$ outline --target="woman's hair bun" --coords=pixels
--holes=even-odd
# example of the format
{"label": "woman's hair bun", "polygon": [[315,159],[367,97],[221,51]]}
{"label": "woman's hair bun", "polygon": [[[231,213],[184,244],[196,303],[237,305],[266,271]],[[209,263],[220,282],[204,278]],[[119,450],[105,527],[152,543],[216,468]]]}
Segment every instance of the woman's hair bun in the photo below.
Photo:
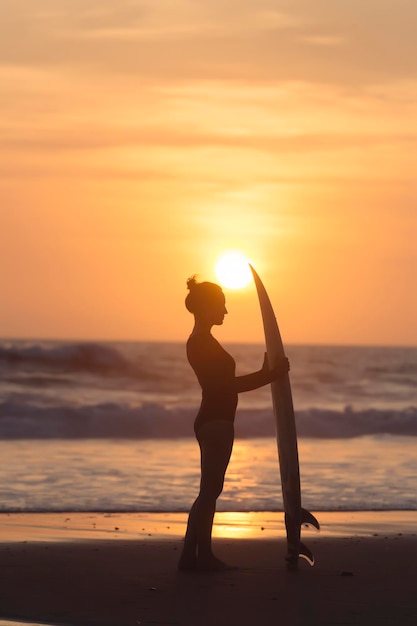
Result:
{"label": "woman's hair bun", "polygon": [[194,276],[189,277],[187,281],[187,287],[190,291],[198,284],[196,279],[196,275],[192,275]]}
{"label": "woman's hair bun", "polygon": [[196,313],[208,307],[213,303],[213,299],[217,299],[220,297],[224,298],[222,290],[219,285],[209,282],[196,282],[197,275],[194,275],[187,279],[187,288],[190,290],[186,297],[185,302],[186,308],[192,313]]}

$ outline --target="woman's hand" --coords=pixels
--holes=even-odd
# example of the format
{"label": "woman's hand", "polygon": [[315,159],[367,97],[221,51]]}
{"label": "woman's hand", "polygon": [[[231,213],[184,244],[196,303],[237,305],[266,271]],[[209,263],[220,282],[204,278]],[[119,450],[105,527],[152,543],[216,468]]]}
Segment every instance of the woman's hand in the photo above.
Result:
{"label": "woman's hand", "polygon": [[267,356],[265,352],[265,356],[262,368],[253,373],[235,377],[236,391],[239,393],[256,389],[268,384],[288,373],[290,367],[288,359],[285,357],[278,359],[272,368],[269,367]]}
{"label": "woman's hand", "polygon": [[290,365],[289,361],[287,357],[277,358],[277,359],[272,368],[269,367],[267,354],[265,352],[263,367],[262,365],[262,370],[270,382],[282,377],[290,371]]}

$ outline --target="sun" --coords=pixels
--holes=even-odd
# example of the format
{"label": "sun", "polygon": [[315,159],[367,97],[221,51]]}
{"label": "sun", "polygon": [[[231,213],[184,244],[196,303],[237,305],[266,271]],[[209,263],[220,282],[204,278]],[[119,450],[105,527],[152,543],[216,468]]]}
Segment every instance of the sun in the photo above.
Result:
{"label": "sun", "polygon": [[252,275],[249,266],[249,262],[242,253],[238,251],[230,250],[231,251],[224,252],[218,259],[215,265],[215,272],[218,282],[224,287],[232,289],[240,289],[247,286],[252,280]]}

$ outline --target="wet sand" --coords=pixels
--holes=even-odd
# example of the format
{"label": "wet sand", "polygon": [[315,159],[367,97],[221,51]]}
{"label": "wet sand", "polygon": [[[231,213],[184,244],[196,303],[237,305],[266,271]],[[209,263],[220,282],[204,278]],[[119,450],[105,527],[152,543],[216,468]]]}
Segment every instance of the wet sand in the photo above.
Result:
{"label": "wet sand", "polygon": [[299,572],[286,572],[284,560],[286,545],[282,513],[225,513],[216,515],[214,547],[217,555],[238,569],[217,573],[178,573],[176,567],[187,517],[182,514],[105,514],[100,513],[0,514],[0,619],[35,623],[66,624],[70,625],[147,626],[259,626],[339,626],[343,625],[414,626],[417,622],[417,512],[382,512],[334,513],[314,512],[322,525],[322,531],[302,530],[303,541],[314,551],[316,562],[313,568],[300,558]]}

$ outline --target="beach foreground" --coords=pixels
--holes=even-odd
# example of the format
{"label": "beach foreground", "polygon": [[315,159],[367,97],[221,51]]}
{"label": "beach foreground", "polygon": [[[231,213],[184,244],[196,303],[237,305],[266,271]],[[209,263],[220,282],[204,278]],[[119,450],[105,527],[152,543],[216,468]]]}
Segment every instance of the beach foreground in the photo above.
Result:
{"label": "beach foreground", "polygon": [[0,624],[7,620],[71,625],[154,626],[222,626],[245,625],[326,626],[351,625],[410,626],[417,623],[416,568],[417,542],[417,512],[386,512],[316,513],[322,527],[321,533],[302,530],[303,539],[313,550],[316,560],[314,568],[301,559],[299,572],[290,573],[285,570],[285,536],[281,513],[225,513],[216,515],[215,546],[217,555],[238,569],[213,574],[184,574],[176,570],[186,518],[185,514],[105,514],[101,513],[0,514],[1,543]]}

